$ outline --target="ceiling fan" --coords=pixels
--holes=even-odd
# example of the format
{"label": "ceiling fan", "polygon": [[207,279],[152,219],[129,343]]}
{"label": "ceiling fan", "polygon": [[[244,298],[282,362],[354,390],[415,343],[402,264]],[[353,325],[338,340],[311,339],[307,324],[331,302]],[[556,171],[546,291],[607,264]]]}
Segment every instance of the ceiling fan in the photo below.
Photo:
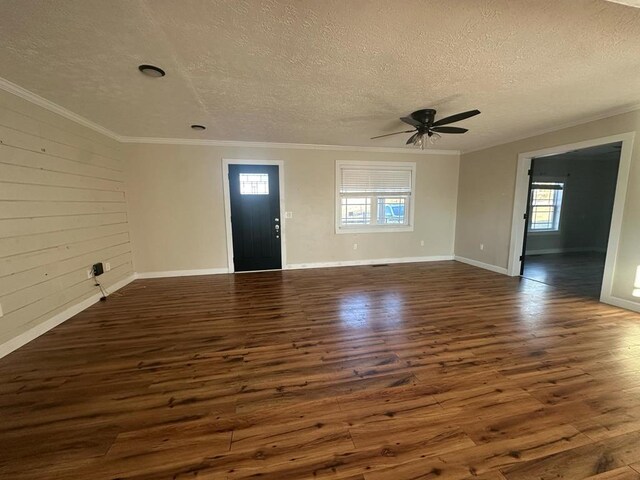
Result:
{"label": "ceiling fan", "polygon": [[481,113],[478,109],[460,113],[435,121],[436,109],[423,109],[411,113],[410,116],[400,118],[400,120],[414,127],[413,130],[402,131],[373,137],[370,139],[375,139],[405,133],[414,133],[406,142],[407,145],[412,144],[423,149],[427,140],[432,144],[439,139],[442,133],[447,134],[462,134],[469,130],[460,127],[446,126],[447,125],[453,123],[472,117]]}

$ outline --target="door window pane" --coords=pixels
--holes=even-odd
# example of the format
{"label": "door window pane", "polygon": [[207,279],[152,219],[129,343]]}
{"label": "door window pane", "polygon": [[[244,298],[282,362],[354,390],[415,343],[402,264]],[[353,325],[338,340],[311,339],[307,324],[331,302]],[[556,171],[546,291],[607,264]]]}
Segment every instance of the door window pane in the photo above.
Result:
{"label": "door window pane", "polygon": [[269,183],[268,174],[244,173],[239,173],[240,189],[240,193],[243,195],[269,195]]}

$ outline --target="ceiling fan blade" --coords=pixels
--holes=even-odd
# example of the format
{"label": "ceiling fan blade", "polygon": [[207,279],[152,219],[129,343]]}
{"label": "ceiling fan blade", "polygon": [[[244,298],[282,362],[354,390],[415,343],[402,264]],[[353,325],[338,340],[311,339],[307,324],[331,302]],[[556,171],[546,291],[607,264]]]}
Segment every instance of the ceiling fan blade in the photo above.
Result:
{"label": "ceiling fan blade", "polygon": [[439,126],[448,124],[456,122],[472,117],[481,113],[479,110],[473,110],[464,112],[447,117],[439,120],[433,123],[432,126]]}
{"label": "ceiling fan blade", "polygon": [[463,128],[459,127],[445,126],[435,126],[430,129],[434,132],[450,134],[460,134],[464,133],[468,131],[468,129]]}
{"label": "ceiling fan blade", "polygon": [[404,131],[387,134],[371,137],[371,139],[375,139],[390,136],[405,133],[410,133],[416,131],[414,130],[407,130],[409,131]]}
{"label": "ceiling fan blade", "polygon": [[415,141],[420,134],[421,133],[417,132],[409,138],[406,143],[408,145],[415,142]]}
{"label": "ceiling fan blade", "polygon": [[421,122],[411,117],[403,117],[399,119],[404,122],[417,128],[423,125]]}

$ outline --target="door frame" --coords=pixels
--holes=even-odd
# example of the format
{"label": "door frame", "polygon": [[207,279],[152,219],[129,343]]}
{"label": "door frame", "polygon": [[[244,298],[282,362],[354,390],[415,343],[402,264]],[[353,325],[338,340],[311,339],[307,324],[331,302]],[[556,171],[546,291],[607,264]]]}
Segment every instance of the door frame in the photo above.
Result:
{"label": "door frame", "polygon": [[278,166],[279,178],[278,177],[279,187],[280,223],[281,227],[281,268],[283,271],[286,267],[286,220],[284,215],[285,211],[284,178],[284,161],[280,160],[261,160],[239,159],[226,159],[222,158],[222,165],[225,219],[228,270],[230,274],[235,272],[233,257],[233,240],[231,220],[231,206],[229,182],[229,165],[273,165]]}
{"label": "door frame", "polygon": [[520,276],[521,263],[520,258],[523,248],[525,225],[524,213],[527,205],[529,177],[528,172],[531,167],[531,159],[541,157],[562,154],[567,152],[611,143],[622,142],[617,180],[608,242],[600,297],[600,301],[611,304],[612,298],[613,275],[617,257],[630,170],[635,132],[624,133],[570,144],[562,145],[519,154],[518,158],[513,209],[507,275],[512,276]]}
{"label": "door frame", "polygon": [[519,274],[521,277],[524,273],[526,252],[528,237],[530,231],[529,229],[531,213],[532,195],[533,180],[534,158],[529,160],[528,178],[527,195],[524,219],[525,219],[524,226],[521,254],[519,258],[520,262]]}

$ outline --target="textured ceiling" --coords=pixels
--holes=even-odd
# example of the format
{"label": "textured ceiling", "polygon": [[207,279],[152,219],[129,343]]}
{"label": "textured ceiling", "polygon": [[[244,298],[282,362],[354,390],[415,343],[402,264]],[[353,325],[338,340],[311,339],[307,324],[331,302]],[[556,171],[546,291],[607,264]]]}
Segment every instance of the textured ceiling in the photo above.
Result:
{"label": "textured ceiling", "polygon": [[[435,147],[468,150],[509,140],[636,105],[640,102],[640,10],[604,0],[206,0],[0,0],[0,76],[120,134],[134,136],[343,145],[403,146],[406,135],[371,141],[372,136],[404,129],[397,118],[419,108],[435,107],[439,117],[478,107],[483,114],[459,124],[470,129],[466,135],[448,135]],[[168,74],[160,80],[141,75],[136,68],[139,63],[159,64]],[[199,134],[188,129],[191,123],[204,123],[209,129]]]}

